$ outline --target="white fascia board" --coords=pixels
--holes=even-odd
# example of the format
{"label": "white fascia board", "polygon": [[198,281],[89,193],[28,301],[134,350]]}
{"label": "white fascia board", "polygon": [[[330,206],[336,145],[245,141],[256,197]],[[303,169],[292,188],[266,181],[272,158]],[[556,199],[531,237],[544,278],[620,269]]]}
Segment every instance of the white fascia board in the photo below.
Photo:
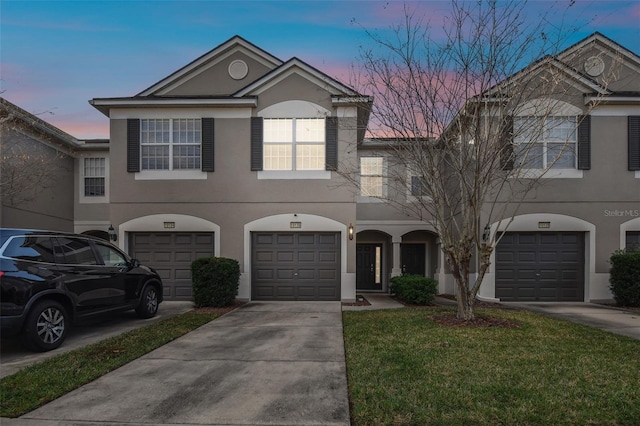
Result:
{"label": "white fascia board", "polygon": [[640,96],[587,96],[584,100],[585,105],[593,102],[599,104],[640,104]]}
{"label": "white fascia board", "polygon": [[174,98],[168,99],[95,99],[89,102],[106,115],[113,119],[111,109],[142,108],[152,108],[156,109],[165,108],[185,108],[189,107],[194,108],[255,108],[257,105],[257,99],[252,98],[232,99],[178,99]]}
{"label": "white fascia board", "polygon": [[111,110],[109,117],[112,119],[125,119],[129,118],[150,119],[154,119],[171,118],[175,119],[204,117],[223,118],[248,118],[252,116],[252,107],[234,108],[223,107],[209,108],[204,107],[192,108],[181,108],[115,108]]}
{"label": "white fascia board", "polygon": [[280,68],[249,85],[234,94],[234,96],[241,97],[249,95],[257,95],[272,87],[290,75],[296,73],[306,78],[310,81],[322,87],[326,87],[329,92],[332,89],[332,95],[339,95],[346,94],[352,96],[359,95],[350,88],[327,76],[296,58],[294,58]]}
{"label": "white fascia board", "polygon": [[343,97],[333,96],[331,99],[333,105],[339,106],[341,105],[364,104],[369,104],[373,102],[373,96],[347,96]]}
{"label": "white fascia board", "polygon": [[144,96],[153,94],[157,91],[162,90],[164,92],[189,80],[182,78],[190,73],[200,67],[204,68],[194,75],[194,76],[214,65],[231,54],[236,52],[238,49],[232,49],[223,57],[211,62],[211,64],[206,64],[220,54],[234,45],[240,46],[246,49],[248,55],[262,64],[270,68],[280,66],[283,62],[275,57],[261,50],[239,37],[234,37],[226,42],[195,60],[181,69],[172,74],[140,93],[137,95]]}

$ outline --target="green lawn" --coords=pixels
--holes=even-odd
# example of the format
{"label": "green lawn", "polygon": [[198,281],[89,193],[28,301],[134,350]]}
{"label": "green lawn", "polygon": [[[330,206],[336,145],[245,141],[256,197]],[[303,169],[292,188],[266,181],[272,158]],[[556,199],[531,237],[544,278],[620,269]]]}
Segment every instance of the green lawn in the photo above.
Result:
{"label": "green lawn", "polygon": [[518,328],[481,328],[441,326],[429,319],[434,315],[451,312],[450,308],[427,308],[371,311],[344,312],[344,330],[353,425],[360,425],[640,425],[640,341],[522,311],[495,309],[478,309],[478,314],[496,316],[520,323]]}

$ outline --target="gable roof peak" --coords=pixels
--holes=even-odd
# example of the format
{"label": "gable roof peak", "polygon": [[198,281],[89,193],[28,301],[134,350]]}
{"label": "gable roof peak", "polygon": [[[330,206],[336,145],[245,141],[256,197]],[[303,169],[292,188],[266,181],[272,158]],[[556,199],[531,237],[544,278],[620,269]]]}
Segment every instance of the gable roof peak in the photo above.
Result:
{"label": "gable roof peak", "polygon": [[236,34],[227,40],[161,80],[134,96],[148,96],[157,94],[167,87],[173,85],[177,82],[189,77],[190,73],[208,64],[224,53],[237,48],[244,49],[250,53],[260,61],[271,67],[277,67],[281,65],[283,61],[240,36]]}

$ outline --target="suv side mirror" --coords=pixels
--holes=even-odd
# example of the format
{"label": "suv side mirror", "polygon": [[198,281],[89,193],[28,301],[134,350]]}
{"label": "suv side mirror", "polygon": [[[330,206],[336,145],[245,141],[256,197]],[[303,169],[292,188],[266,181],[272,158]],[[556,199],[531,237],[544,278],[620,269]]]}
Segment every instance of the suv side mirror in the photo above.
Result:
{"label": "suv side mirror", "polygon": [[140,266],[140,263],[138,259],[131,259],[130,264],[130,265],[132,268],[136,268]]}

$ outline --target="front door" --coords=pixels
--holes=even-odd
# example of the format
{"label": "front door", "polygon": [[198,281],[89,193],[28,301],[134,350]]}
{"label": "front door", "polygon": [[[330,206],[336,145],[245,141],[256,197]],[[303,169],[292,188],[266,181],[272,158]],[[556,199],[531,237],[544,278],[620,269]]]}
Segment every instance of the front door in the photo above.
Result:
{"label": "front door", "polygon": [[361,291],[364,290],[382,290],[382,244],[357,244],[356,249],[356,289]]}
{"label": "front door", "polygon": [[402,274],[409,274],[425,276],[425,269],[426,265],[425,256],[426,253],[425,244],[402,244],[401,247]]}

